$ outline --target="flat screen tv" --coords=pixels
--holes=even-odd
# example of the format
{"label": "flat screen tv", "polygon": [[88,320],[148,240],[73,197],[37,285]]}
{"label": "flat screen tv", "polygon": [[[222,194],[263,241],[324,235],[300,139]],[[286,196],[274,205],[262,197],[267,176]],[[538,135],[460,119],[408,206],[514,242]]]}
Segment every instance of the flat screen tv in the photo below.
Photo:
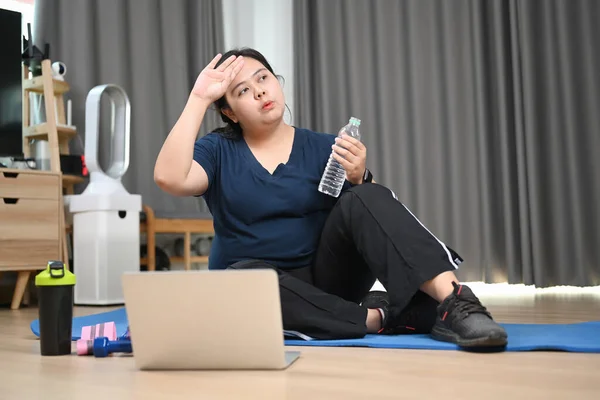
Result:
{"label": "flat screen tv", "polygon": [[22,49],[22,13],[0,9],[0,157],[23,157],[22,120],[22,63],[21,59]]}

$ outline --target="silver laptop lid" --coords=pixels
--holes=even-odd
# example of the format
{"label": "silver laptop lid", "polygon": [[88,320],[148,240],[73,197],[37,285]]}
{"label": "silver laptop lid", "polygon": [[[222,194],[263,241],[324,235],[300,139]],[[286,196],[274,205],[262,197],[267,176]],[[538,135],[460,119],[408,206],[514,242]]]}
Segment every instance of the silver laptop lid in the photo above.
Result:
{"label": "silver laptop lid", "polygon": [[277,273],[272,270],[226,270],[222,271],[186,271],[130,273],[122,275],[126,306],[131,332],[134,355],[137,367],[141,369],[240,369],[283,368],[287,364],[284,355],[284,341]]}

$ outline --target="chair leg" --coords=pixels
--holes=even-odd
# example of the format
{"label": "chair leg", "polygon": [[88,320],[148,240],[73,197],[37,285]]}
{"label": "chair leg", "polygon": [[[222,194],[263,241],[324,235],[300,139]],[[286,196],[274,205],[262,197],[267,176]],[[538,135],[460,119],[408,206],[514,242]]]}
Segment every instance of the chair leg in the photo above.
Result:
{"label": "chair leg", "polygon": [[146,241],[146,247],[148,247],[148,249],[146,261],[148,263],[147,268],[148,266],[148,271],[156,271],[156,248],[154,242],[154,237],[150,238],[150,236],[149,235]]}
{"label": "chair leg", "polygon": [[156,241],[155,239],[156,235],[155,226],[155,215],[153,209],[149,206],[144,204],[142,207],[146,215],[146,220],[145,224],[146,230],[147,256],[147,271],[156,271],[156,258],[155,245]]}
{"label": "chair leg", "polygon": [[31,301],[31,282],[29,279],[26,284],[22,300],[21,304],[25,306],[29,306]]}
{"label": "chair leg", "polygon": [[156,271],[156,259],[155,238],[155,234],[153,230],[149,226],[146,233],[147,253],[147,271]]}
{"label": "chair leg", "polygon": [[11,310],[15,310],[19,309],[31,272],[32,271],[19,271],[16,284],[11,305]]}
{"label": "chair leg", "polygon": [[191,233],[188,231],[186,231],[184,237],[184,267],[186,271],[187,271],[191,270]]}

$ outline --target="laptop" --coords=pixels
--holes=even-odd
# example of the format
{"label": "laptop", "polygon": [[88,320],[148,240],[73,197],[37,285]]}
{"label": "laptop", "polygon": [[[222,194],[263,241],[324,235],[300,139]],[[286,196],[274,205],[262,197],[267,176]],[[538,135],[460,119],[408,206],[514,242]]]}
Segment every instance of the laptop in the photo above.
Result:
{"label": "laptop", "polygon": [[301,352],[285,351],[277,272],[267,269],[247,270],[140,272],[123,273],[122,281],[136,368],[143,370],[224,370],[246,370],[250,369],[279,370],[286,368],[299,358]]}

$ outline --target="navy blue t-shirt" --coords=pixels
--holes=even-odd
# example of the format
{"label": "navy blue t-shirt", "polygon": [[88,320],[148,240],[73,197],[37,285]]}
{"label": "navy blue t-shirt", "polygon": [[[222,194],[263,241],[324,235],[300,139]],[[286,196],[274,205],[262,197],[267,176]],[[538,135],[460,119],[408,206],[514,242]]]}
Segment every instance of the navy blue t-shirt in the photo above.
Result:
{"label": "navy blue t-shirt", "polygon": [[[257,160],[244,140],[231,140],[213,132],[197,140],[193,159],[200,164],[208,175],[209,185],[203,196],[213,217],[215,234],[209,259],[209,269],[223,269],[238,261],[250,259],[261,259],[281,268],[291,268],[309,265],[316,251],[323,226],[337,199],[319,192],[318,185],[334,144],[335,135],[315,132],[296,127],[292,150],[288,162],[277,167],[272,175]],[[350,186],[346,180],[344,191]]]}

